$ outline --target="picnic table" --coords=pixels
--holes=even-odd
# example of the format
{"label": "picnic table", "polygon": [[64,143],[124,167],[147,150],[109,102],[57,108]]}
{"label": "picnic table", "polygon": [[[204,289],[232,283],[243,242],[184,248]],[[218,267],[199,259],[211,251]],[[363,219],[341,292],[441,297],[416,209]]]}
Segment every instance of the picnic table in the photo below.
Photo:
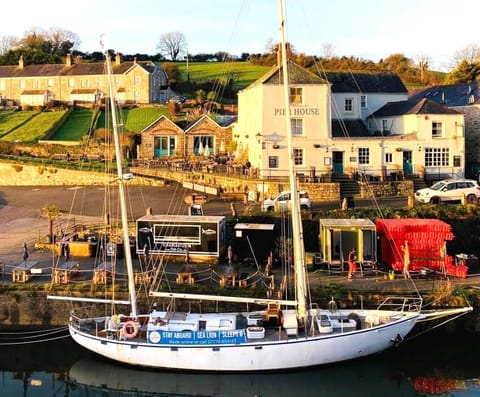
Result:
{"label": "picnic table", "polygon": [[43,269],[38,268],[39,262],[35,261],[25,261],[20,264],[13,269],[12,274],[12,281],[14,282],[25,283],[31,278],[33,274],[41,274]]}
{"label": "picnic table", "polygon": [[65,283],[69,283],[72,277],[78,275],[79,271],[80,265],[77,261],[67,261],[60,264],[54,269],[52,276],[53,283],[57,283],[60,284]]}

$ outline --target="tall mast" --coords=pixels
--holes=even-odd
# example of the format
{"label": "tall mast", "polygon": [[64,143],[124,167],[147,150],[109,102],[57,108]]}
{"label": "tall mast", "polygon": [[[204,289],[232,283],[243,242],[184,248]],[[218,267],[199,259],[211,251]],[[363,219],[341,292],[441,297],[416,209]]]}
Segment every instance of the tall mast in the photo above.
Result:
{"label": "tall mast", "polygon": [[125,261],[128,277],[128,286],[131,304],[131,314],[133,318],[137,318],[136,296],[134,279],[132,258],[130,248],[128,228],[128,222],[125,191],[122,166],[122,154],[120,146],[115,98],[113,87],[113,75],[110,57],[107,50],[105,50],[105,54],[109,91],[109,95],[111,110],[115,152],[117,171],[117,178],[121,215]]}
{"label": "tall mast", "polygon": [[305,265],[305,257],[303,237],[303,230],[300,212],[300,207],[295,170],[290,110],[290,99],[288,67],[286,39],[285,13],[284,8],[284,0],[279,0],[281,41],[281,49],[285,108],[288,155],[288,165],[292,210],[293,255],[295,275],[296,297],[298,302],[297,311],[297,317],[301,322],[305,322],[307,315],[306,304],[307,294]]}

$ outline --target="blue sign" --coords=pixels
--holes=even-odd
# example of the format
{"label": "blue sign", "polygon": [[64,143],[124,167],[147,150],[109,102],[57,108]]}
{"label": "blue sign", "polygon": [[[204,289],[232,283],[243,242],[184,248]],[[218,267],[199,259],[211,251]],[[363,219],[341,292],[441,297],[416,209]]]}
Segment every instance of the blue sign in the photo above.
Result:
{"label": "blue sign", "polygon": [[246,343],[246,333],[244,329],[241,330],[192,331],[167,331],[161,330],[149,331],[148,335],[148,339],[150,343],[166,345],[198,345],[233,344]]}

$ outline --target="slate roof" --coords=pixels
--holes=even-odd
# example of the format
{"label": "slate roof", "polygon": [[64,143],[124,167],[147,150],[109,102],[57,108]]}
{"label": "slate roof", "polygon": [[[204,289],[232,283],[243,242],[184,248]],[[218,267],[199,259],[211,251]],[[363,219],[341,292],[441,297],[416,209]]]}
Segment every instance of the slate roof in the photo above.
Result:
{"label": "slate roof", "polygon": [[460,113],[446,106],[425,98],[417,100],[411,100],[395,102],[390,102],[386,104],[381,108],[368,117],[387,117],[411,114],[458,114]]}
{"label": "slate roof", "polygon": [[468,84],[446,85],[441,85],[432,87],[416,92],[411,95],[410,99],[415,100],[422,98],[428,98],[438,103],[442,103],[448,106],[466,106],[480,103],[480,81],[476,81]]}
{"label": "slate roof", "polygon": [[[97,62],[93,63],[80,63],[69,66],[65,64],[52,64],[30,65],[25,65],[22,69],[18,65],[0,66],[0,78],[9,78],[33,77],[76,76],[101,75],[105,75],[105,66],[103,62]],[[112,68],[113,74],[124,74],[134,67],[135,64],[139,66],[148,73],[153,73],[155,66],[152,62],[148,61],[137,62],[131,61],[127,61],[119,64],[112,63]]]}
{"label": "slate roof", "polygon": [[362,120],[358,119],[348,119],[342,120],[336,119],[332,119],[332,138],[358,137],[372,137]]}
{"label": "slate roof", "polygon": [[333,93],[407,93],[408,91],[398,75],[390,73],[352,73],[326,72],[321,75],[332,85],[331,89]]}
{"label": "slate roof", "polygon": [[[301,85],[306,84],[328,84],[328,82],[317,75],[309,71],[295,63],[289,60],[288,62],[289,82],[291,84],[297,84]],[[278,85],[283,84],[283,75],[281,66],[274,66],[272,69],[256,81],[250,85],[253,86],[260,84],[273,84]]]}

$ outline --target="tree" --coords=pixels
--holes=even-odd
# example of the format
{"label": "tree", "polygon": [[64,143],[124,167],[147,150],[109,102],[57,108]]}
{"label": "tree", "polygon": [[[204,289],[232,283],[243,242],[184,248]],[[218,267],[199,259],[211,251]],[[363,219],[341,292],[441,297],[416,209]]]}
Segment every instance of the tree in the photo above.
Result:
{"label": "tree", "polygon": [[422,53],[420,53],[416,58],[417,62],[417,66],[420,73],[420,79],[421,83],[425,83],[426,74],[428,71],[430,60],[428,56]]}
{"label": "tree", "polygon": [[477,76],[480,76],[480,62],[475,63],[471,63],[466,60],[461,61],[455,69],[448,74],[445,80],[447,84],[453,84],[470,83],[476,80]]}
{"label": "tree", "polygon": [[41,210],[42,215],[47,216],[49,223],[49,242],[52,243],[54,242],[53,225],[54,221],[60,216],[60,211],[59,209],[56,205],[52,204],[48,205]]}
{"label": "tree", "polygon": [[187,43],[184,34],[180,32],[168,32],[170,33],[163,34],[160,38],[157,48],[160,52],[163,55],[170,58],[172,61],[176,61],[179,56],[180,55],[186,52],[187,47]]}

